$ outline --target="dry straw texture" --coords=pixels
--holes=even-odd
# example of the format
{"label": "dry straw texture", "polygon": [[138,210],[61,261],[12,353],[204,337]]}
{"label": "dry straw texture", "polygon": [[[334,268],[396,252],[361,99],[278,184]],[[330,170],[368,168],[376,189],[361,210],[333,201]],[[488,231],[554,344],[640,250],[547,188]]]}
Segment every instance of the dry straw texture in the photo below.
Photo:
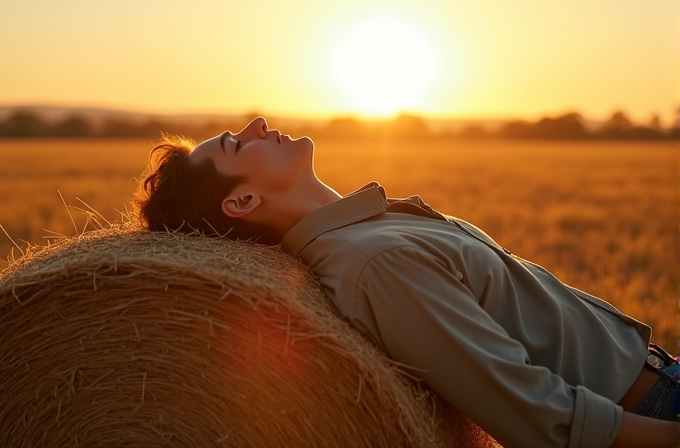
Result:
{"label": "dry straw texture", "polygon": [[493,442],[467,421],[439,404],[336,316],[306,268],[273,248],[195,236],[143,232],[116,227],[66,239],[51,247],[35,250],[9,267],[0,278],[0,446],[5,447],[213,447],[389,447],[490,446]]}

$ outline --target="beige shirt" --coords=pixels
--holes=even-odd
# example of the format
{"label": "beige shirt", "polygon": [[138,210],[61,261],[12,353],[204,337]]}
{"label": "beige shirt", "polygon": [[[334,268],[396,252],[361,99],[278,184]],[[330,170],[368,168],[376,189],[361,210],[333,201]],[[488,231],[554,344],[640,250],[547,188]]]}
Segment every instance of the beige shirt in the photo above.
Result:
{"label": "beige shirt", "polygon": [[318,277],[326,293],[344,318],[374,341],[396,361],[415,368],[411,371],[451,404],[462,411],[506,447],[609,447],[620,429],[623,409],[616,404],[636,379],[645,362],[651,331],[647,326],[623,314],[606,302],[563,284],[546,270],[503,249],[482,231],[467,222],[435,212],[417,196],[402,200],[387,199],[381,186],[373,182],[353,194],[325,206],[302,219],[283,238],[282,249],[302,259]]}

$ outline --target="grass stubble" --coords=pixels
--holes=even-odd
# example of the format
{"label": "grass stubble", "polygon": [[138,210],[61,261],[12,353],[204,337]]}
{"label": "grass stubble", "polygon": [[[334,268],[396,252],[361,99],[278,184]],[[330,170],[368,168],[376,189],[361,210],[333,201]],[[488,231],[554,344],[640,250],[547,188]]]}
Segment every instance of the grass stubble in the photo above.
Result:
{"label": "grass stubble", "polygon": [[[564,282],[611,302],[615,307],[654,327],[654,340],[675,352],[678,338],[678,280],[680,273],[678,258],[678,148],[673,142],[459,141],[422,142],[417,140],[375,142],[318,140],[316,144],[315,164],[318,176],[343,195],[377,179],[393,198],[419,194],[434,208],[476,224],[516,254],[546,267]],[[0,140],[0,224],[19,245],[44,244],[51,238],[83,232],[89,215],[73,209],[91,207],[103,216],[99,220],[119,221],[145,164],[152,144],[149,140]],[[8,254],[13,248],[12,242],[0,231],[0,254]],[[74,224],[58,193],[72,208]],[[9,264],[2,256],[0,271]]]}

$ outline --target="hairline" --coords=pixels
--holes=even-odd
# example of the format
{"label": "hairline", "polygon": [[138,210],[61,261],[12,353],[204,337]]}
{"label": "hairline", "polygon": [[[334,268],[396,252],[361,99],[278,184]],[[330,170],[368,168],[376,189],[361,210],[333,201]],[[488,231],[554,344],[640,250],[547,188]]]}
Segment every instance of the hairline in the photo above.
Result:
{"label": "hairline", "polygon": [[[188,165],[191,166],[193,165],[195,168],[200,170],[202,166],[210,166],[214,171],[216,175],[224,179],[232,179],[236,178],[239,180],[237,185],[246,181],[247,181],[247,177],[243,175],[239,174],[225,174],[220,172],[214,160],[210,157],[205,157],[204,159],[193,163],[187,159]],[[226,134],[227,133],[231,134],[227,130]]]}

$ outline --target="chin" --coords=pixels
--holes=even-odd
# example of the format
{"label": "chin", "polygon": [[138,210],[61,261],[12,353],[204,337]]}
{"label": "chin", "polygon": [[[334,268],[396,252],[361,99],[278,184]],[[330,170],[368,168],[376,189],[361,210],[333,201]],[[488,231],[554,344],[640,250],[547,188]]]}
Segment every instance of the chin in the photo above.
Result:
{"label": "chin", "polygon": [[311,150],[313,151],[315,146],[313,141],[310,137],[304,136],[295,140],[295,142],[302,146],[306,149]]}

